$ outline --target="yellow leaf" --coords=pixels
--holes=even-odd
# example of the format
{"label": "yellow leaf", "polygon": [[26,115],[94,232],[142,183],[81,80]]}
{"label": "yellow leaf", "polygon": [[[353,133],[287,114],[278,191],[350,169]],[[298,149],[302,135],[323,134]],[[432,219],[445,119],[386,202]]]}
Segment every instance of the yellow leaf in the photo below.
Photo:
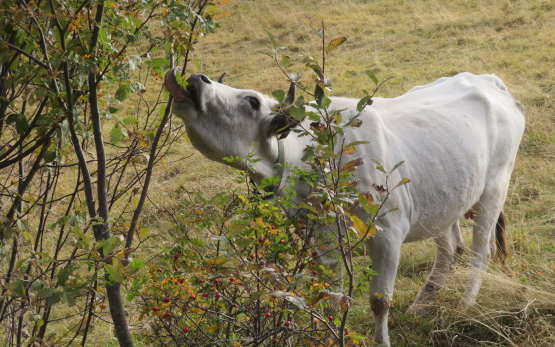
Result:
{"label": "yellow leaf", "polygon": [[351,218],[353,222],[353,224],[359,235],[364,235],[366,232],[368,226],[361,220],[356,216],[352,215],[351,214]]}
{"label": "yellow leaf", "polygon": [[209,329],[210,331],[214,332],[218,330],[219,328],[219,326],[215,324],[215,325],[210,326]]}
{"label": "yellow leaf", "polygon": [[359,158],[352,160],[347,163],[343,166],[342,170],[348,172],[354,172],[356,167],[361,165],[364,163],[364,159],[362,158]]}
{"label": "yellow leaf", "polygon": [[145,227],[143,228],[141,228],[138,232],[139,239],[145,239],[150,231],[149,228]]}
{"label": "yellow leaf", "polygon": [[355,148],[354,146],[350,146],[348,147],[343,150],[343,154],[353,154],[355,152]]}
{"label": "yellow leaf", "polygon": [[410,179],[408,178],[402,178],[401,180],[392,190],[400,186],[410,182]]}
{"label": "yellow leaf", "polygon": [[241,201],[242,201],[246,204],[250,203],[249,202],[248,199],[247,199],[242,195],[238,195],[239,199],[241,199]]}
{"label": "yellow leaf", "polygon": [[342,36],[344,37],[337,38],[331,41],[327,48],[326,49],[326,53],[329,53],[347,40],[347,38],[346,36]]}
{"label": "yellow leaf", "polygon": [[207,215],[207,213],[201,209],[195,209],[194,211],[198,214],[203,215]]}
{"label": "yellow leaf", "polygon": [[23,234],[26,240],[27,240],[31,243],[35,242],[34,241],[34,239],[31,234],[27,232],[23,232]]}

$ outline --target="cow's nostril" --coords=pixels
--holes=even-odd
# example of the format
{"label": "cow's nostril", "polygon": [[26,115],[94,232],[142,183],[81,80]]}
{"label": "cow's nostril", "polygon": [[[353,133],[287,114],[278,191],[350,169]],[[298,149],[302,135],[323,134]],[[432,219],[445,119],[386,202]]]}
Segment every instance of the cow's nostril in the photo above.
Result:
{"label": "cow's nostril", "polygon": [[213,83],[204,75],[201,75],[200,78],[202,81],[208,84],[209,84]]}

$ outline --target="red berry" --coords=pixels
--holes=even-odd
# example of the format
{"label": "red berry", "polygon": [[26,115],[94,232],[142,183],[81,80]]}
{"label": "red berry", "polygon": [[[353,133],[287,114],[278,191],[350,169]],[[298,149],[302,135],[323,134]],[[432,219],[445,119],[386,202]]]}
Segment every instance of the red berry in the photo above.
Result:
{"label": "red berry", "polygon": [[317,271],[312,271],[312,274],[315,276],[318,274]]}
{"label": "red berry", "polygon": [[280,241],[281,245],[282,244],[285,242],[282,238]]}
{"label": "red berry", "polygon": [[200,279],[199,282],[200,283],[202,284],[204,281],[203,279]]}
{"label": "red berry", "polygon": [[179,258],[179,254],[175,254],[173,257],[174,259],[178,259]]}
{"label": "red berry", "polygon": [[182,283],[180,284],[184,283],[184,279],[182,277],[180,280],[179,278],[179,283]]}
{"label": "red berry", "polygon": [[315,257],[318,256],[318,252],[315,251],[311,254]]}
{"label": "red berry", "polygon": [[195,300],[197,298],[193,295],[192,295],[188,298],[191,300]]}
{"label": "red berry", "polygon": [[202,295],[203,297],[207,297],[210,295],[207,293],[203,293]]}
{"label": "red berry", "polygon": [[190,330],[187,328],[183,328],[182,332],[183,331],[185,333],[186,333]]}
{"label": "red berry", "polygon": [[264,242],[264,240],[261,236],[258,240],[260,242]]}
{"label": "red berry", "polygon": [[312,260],[311,265],[316,265],[316,263],[317,262],[313,261]]}
{"label": "red berry", "polygon": [[162,272],[162,269],[158,268],[160,269],[157,269],[158,272]]}
{"label": "red berry", "polygon": [[271,229],[275,229],[275,226],[274,225],[270,225],[270,227]]}
{"label": "red berry", "polygon": [[266,317],[271,317],[271,313],[270,312],[266,312],[268,313],[265,313]]}
{"label": "red berry", "polygon": [[302,224],[301,229],[305,230],[303,229],[306,229],[306,227],[307,226],[303,225]]}
{"label": "red berry", "polygon": [[168,318],[172,315],[168,312],[166,312],[164,315],[165,318]]}
{"label": "red berry", "polygon": [[333,321],[334,318],[332,316],[328,316],[328,319],[329,321]]}
{"label": "red berry", "polygon": [[275,338],[273,338],[273,343],[277,343],[277,339]]}
{"label": "red berry", "polygon": [[233,306],[234,307],[236,308],[237,306],[238,305],[234,303]]}
{"label": "red berry", "polygon": [[235,278],[231,277],[229,280],[230,282],[234,282],[235,280]]}
{"label": "red berry", "polygon": [[218,278],[217,280],[216,278],[214,281],[215,284],[218,284],[219,282]]}
{"label": "red berry", "polygon": [[300,224],[302,224],[300,225],[304,224],[304,221],[300,220],[299,223]]}
{"label": "red berry", "polygon": [[254,259],[256,257],[255,254],[251,254],[251,258]]}
{"label": "red berry", "polygon": [[285,324],[285,326],[289,326],[290,325],[290,321],[286,321]]}
{"label": "red berry", "polygon": [[170,303],[170,299],[171,298],[168,297],[164,298],[164,302],[168,303],[169,301]]}
{"label": "red berry", "polygon": [[155,306],[151,308],[153,309],[152,310],[156,312],[157,311],[160,309],[156,306]]}
{"label": "red berry", "polygon": [[178,254],[182,254],[182,251],[180,250],[179,249]]}
{"label": "red berry", "polygon": [[221,294],[220,293],[216,293],[216,297],[219,298],[221,297]]}

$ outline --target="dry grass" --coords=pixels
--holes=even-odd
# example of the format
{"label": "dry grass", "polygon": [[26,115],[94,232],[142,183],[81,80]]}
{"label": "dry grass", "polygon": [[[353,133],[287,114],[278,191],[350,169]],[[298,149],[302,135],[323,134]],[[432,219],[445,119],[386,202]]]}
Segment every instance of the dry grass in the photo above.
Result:
{"label": "dry grass", "polygon": [[[433,266],[433,242],[405,245],[397,279],[393,314],[389,325],[393,346],[555,346],[555,175],[555,116],[554,112],[555,76],[555,4],[551,1],[532,0],[519,2],[502,0],[442,1],[294,0],[234,0],[226,6],[232,17],[222,19],[218,33],[203,40],[196,47],[195,57],[203,60],[204,73],[214,79],[227,70],[226,83],[234,87],[254,89],[267,93],[288,86],[285,78],[266,56],[253,52],[270,46],[264,29],[270,30],[293,61],[299,53],[310,53],[320,58],[318,37],[311,33],[311,27],[318,27],[324,18],[328,37],[348,36],[348,41],[333,53],[328,62],[327,73],[332,79],[336,96],[361,97],[361,89],[369,86],[364,70],[371,69],[382,79],[395,76],[381,91],[381,96],[392,97],[402,94],[414,86],[430,83],[443,76],[451,76],[459,72],[494,73],[503,79],[512,93],[522,101],[527,110],[527,128],[516,164],[505,210],[510,220],[508,237],[511,255],[505,268],[492,264],[486,275],[477,306],[466,312],[455,311],[456,303],[464,288],[466,269],[463,263],[448,281],[430,315],[418,320],[404,315]],[[174,192],[182,184],[188,188],[201,190],[205,196],[210,196],[232,184],[233,170],[204,158],[182,139],[171,152],[165,165],[156,168],[149,196],[154,205],[176,211],[181,197]],[[171,242],[169,219],[150,204],[141,218],[159,235],[154,242],[143,250],[147,255],[162,242]],[[372,334],[373,324],[365,293],[359,293],[353,302],[352,325],[360,332]],[[89,341],[94,346],[116,345],[114,333],[99,321]],[[303,65],[296,63],[290,71],[309,73]],[[466,241],[470,244],[470,226],[465,223],[463,229]],[[158,91],[148,91],[147,98],[154,101]],[[132,115],[132,107],[128,106],[125,112]],[[360,259],[361,264],[368,263],[369,259]],[[192,154],[191,159],[179,160]]]}
{"label": "dry grass", "polygon": [[[336,96],[361,97],[361,89],[369,85],[363,70],[372,69],[381,79],[394,76],[382,91],[382,96],[395,97],[415,86],[430,83],[442,76],[450,76],[463,71],[478,73],[494,73],[503,79],[513,94],[522,101],[527,110],[527,129],[523,139],[505,209],[510,221],[508,236],[511,256],[505,268],[493,264],[486,274],[477,307],[467,312],[455,312],[456,303],[464,289],[467,268],[461,264],[447,283],[432,314],[422,319],[409,318],[403,314],[423,284],[433,265],[433,244],[429,242],[405,245],[396,286],[394,316],[389,325],[394,346],[551,346],[555,344],[555,214],[555,179],[552,174],[555,168],[554,98],[555,88],[555,5],[549,1],[336,1],[258,1],[232,1],[227,7],[232,16],[222,20],[222,30],[198,44],[196,57],[203,59],[204,73],[214,78],[224,71],[228,72],[227,83],[234,87],[255,89],[269,94],[273,89],[284,89],[288,84],[280,72],[267,57],[253,52],[270,46],[264,29],[270,30],[293,60],[299,52],[320,57],[318,37],[310,33],[312,27],[320,27],[321,19],[325,20],[328,37],[348,36],[348,41],[332,54],[327,71],[332,78]],[[366,295],[361,293],[353,312],[353,322],[359,331],[372,333],[372,321]],[[298,63],[290,71],[309,73],[305,67]],[[470,225],[462,229],[470,246]]]}

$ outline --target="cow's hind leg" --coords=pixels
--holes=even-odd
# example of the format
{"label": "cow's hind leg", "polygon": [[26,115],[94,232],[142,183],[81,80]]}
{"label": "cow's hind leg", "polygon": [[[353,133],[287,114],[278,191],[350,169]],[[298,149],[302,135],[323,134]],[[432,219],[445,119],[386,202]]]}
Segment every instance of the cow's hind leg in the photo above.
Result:
{"label": "cow's hind leg", "polygon": [[483,279],[483,275],[486,269],[491,256],[492,243],[495,242],[491,239],[495,237],[495,227],[498,221],[502,208],[507,189],[503,189],[494,193],[484,193],[479,202],[473,206],[474,216],[472,257],[470,279],[464,294],[459,303],[458,309],[463,310],[475,304],[478,293]]}
{"label": "cow's hind leg", "polygon": [[417,316],[421,316],[427,313],[428,310],[435,300],[439,291],[443,286],[453,267],[455,265],[463,251],[463,242],[460,230],[459,222],[457,221],[444,232],[435,238],[436,250],[436,255],[434,265],[431,273],[426,283],[417,296],[414,302],[409,308],[407,313]]}

